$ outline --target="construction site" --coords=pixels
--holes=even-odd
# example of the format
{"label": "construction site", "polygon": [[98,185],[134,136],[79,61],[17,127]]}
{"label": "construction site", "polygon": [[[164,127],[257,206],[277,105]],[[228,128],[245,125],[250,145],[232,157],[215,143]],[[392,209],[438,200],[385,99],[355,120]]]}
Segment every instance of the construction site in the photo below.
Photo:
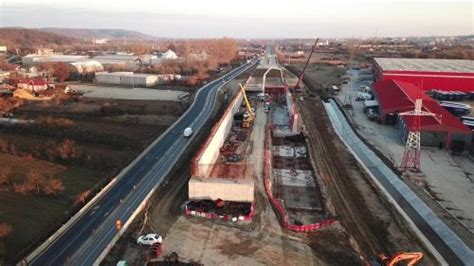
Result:
{"label": "construction site", "polygon": [[[263,167],[266,192],[284,227],[299,231],[310,231],[323,225],[319,223],[324,221],[324,225],[333,223],[332,219],[326,221],[324,200],[319,183],[320,179],[315,171],[305,138],[301,131],[302,125],[290,92],[284,80],[283,71],[275,62],[272,56],[267,60],[262,60],[253,73],[239,89],[231,102],[192,161],[191,178],[188,184],[189,201],[185,207],[185,214],[208,218],[216,218],[233,221],[242,220],[249,221],[254,212],[254,201],[256,177],[254,161],[251,157],[255,140],[250,138],[254,130],[264,132],[264,154]],[[256,110],[263,109],[264,115],[256,118]],[[255,119],[263,119],[263,122],[255,123]]]}
{"label": "construction site", "polygon": [[[383,265],[394,265],[401,261],[424,265],[452,264],[461,265],[470,258],[464,246],[448,247],[438,243],[436,248],[431,245],[432,238],[440,236],[438,231],[426,231],[428,227],[450,233],[410,190],[402,184],[399,177],[392,175],[380,156],[372,153],[352,130],[336,100],[319,98],[328,96],[311,77],[303,77],[301,69],[289,68],[291,72],[277,65],[269,48],[266,55],[248,77],[232,84],[233,96],[192,158],[188,167],[175,175],[176,181],[160,191],[149,217],[149,227],[164,237],[163,254],[175,253],[194,262],[213,265],[221,264],[282,265],[358,265],[377,261]],[[417,207],[427,216],[415,219]],[[130,257],[133,249],[128,245],[125,257]],[[433,227],[428,219],[436,222],[439,227]]]}
{"label": "construction site", "polygon": [[212,218],[249,220],[253,212],[254,194],[254,186],[255,182],[253,164],[249,157],[253,148],[249,140],[253,129],[254,113],[250,106],[250,102],[255,102],[255,97],[247,98],[243,87],[237,93],[219,121],[213,128],[207,140],[193,159],[191,169],[191,178],[189,182],[189,201],[186,205],[185,210],[186,214]]}

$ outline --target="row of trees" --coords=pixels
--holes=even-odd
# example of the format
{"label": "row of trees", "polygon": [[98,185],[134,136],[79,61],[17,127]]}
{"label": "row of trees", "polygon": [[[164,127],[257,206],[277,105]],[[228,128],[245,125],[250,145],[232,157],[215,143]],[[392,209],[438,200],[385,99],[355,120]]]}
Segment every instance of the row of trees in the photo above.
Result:
{"label": "row of trees", "polygon": [[37,171],[33,170],[30,170],[25,179],[23,183],[16,183],[13,177],[11,168],[2,168],[0,171],[0,187],[4,190],[18,193],[23,194],[28,194],[30,193],[38,195],[55,196],[59,193],[64,191],[63,183],[59,180],[54,178],[43,175]]}
{"label": "row of trees", "polygon": [[0,149],[2,153],[6,154],[10,154],[14,156],[20,156],[24,158],[30,158],[35,157],[41,159],[45,157],[51,162],[69,162],[77,158],[78,153],[76,147],[75,142],[68,139],[65,139],[60,145],[56,145],[52,143],[46,144],[42,149],[37,146],[32,148],[32,153],[22,153],[17,150],[16,146],[3,139],[4,140],[0,140]]}

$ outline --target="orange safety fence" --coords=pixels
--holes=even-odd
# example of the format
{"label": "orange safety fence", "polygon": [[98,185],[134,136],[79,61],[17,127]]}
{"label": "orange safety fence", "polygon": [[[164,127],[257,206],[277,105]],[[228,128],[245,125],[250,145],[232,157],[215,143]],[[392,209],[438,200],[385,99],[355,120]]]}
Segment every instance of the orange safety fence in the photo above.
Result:
{"label": "orange safety fence", "polygon": [[282,220],[283,227],[289,230],[299,232],[311,232],[322,228],[336,223],[338,221],[333,219],[328,219],[318,223],[308,224],[304,225],[300,225],[290,224],[287,212],[286,212],[284,207],[280,200],[274,197],[272,190],[272,185],[270,180],[271,164],[271,139],[272,125],[268,125],[266,129],[265,144],[264,172],[264,184],[267,195],[270,201],[273,206],[278,212],[279,216]]}
{"label": "orange safety fence", "polygon": [[225,221],[233,221],[234,218],[237,220],[250,221],[254,214],[254,203],[251,204],[250,212],[248,215],[236,217],[233,217],[230,215],[226,215],[228,214],[221,215],[214,213],[212,213],[200,212],[189,209],[186,204],[184,210],[184,214],[188,216],[193,216],[205,218],[210,219],[221,219]]}

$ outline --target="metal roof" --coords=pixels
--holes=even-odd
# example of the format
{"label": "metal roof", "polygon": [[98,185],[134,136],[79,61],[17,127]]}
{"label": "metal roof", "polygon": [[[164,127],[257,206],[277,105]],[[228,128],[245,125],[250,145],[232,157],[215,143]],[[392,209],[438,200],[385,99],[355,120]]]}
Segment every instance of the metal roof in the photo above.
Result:
{"label": "metal roof", "polygon": [[397,58],[374,58],[375,62],[380,66],[383,71],[414,71],[437,72],[451,72],[470,73],[474,73],[474,60],[467,60],[445,59],[419,59]]}

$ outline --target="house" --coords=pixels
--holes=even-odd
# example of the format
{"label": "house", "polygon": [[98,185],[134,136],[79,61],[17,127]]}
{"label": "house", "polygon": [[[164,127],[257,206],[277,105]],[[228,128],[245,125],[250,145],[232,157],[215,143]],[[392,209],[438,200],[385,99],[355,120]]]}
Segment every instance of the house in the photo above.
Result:
{"label": "house", "polygon": [[164,60],[172,60],[177,59],[179,58],[177,54],[173,51],[170,49],[167,50],[167,51],[161,54],[160,58]]}
{"label": "house", "polygon": [[19,89],[23,89],[28,90],[34,92],[42,91],[47,89],[48,87],[47,82],[43,79],[36,78],[34,79],[22,79],[18,80],[17,86]]}

